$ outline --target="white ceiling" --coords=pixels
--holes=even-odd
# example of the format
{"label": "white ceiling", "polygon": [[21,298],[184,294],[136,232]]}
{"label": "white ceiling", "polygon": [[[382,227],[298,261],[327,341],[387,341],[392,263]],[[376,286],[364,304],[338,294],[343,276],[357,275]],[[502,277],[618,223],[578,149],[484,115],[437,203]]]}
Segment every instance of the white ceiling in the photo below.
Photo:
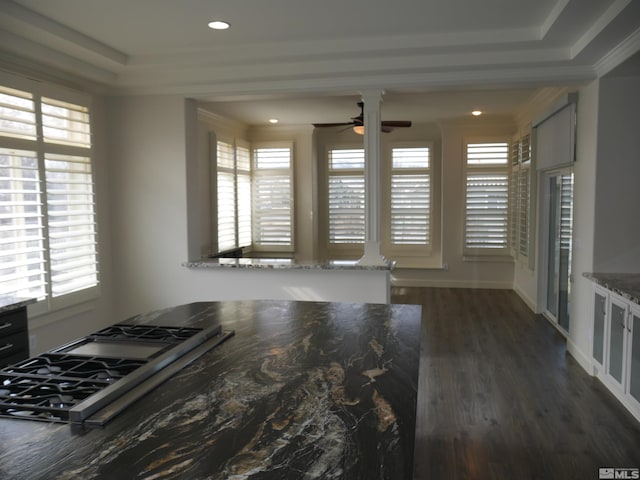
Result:
{"label": "white ceiling", "polygon": [[[640,0],[321,0],[0,0],[0,63],[23,65],[32,62],[48,67],[60,75],[79,76],[90,86],[108,94],[180,94],[212,103],[219,112],[252,125],[277,115],[283,123],[333,122],[356,115],[359,92],[384,88],[383,118],[415,120],[456,116],[476,107],[495,114],[513,114],[535,98],[541,87],[575,85],[609,72],[640,49]],[[214,18],[227,20],[232,26],[228,31],[211,31],[205,24]]]}

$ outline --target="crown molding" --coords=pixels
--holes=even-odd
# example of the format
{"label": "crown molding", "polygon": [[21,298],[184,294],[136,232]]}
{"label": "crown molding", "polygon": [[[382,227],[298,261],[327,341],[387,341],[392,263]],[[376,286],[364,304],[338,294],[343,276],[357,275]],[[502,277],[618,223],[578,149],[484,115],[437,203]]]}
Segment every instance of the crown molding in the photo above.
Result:
{"label": "crown molding", "polygon": [[608,73],[638,52],[640,52],[640,28],[636,30],[600,59],[594,66],[596,72],[598,77],[602,77]]}
{"label": "crown molding", "polygon": [[76,49],[84,50],[92,55],[98,56],[108,61],[121,65],[126,65],[129,59],[127,55],[120,51],[102,43],[89,36],[79,32],[14,2],[5,0],[0,3],[0,15],[4,15],[8,22],[15,24],[13,28],[22,34],[37,33],[41,36],[55,42],[62,42],[72,46]]}

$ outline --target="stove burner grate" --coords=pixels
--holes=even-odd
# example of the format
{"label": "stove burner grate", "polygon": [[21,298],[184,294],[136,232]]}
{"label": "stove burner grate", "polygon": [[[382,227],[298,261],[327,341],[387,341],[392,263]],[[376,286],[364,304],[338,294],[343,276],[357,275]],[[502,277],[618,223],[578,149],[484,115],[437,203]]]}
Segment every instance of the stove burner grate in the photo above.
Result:
{"label": "stove burner grate", "polygon": [[34,378],[45,378],[50,377],[80,379],[88,379],[111,383],[125,376],[146,363],[145,360],[118,359],[105,357],[91,357],[54,353],[46,353],[24,361],[4,369],[3,372],[17,374]]}
{"label": "stove burner grate", "polygon": [[87,380],[79,380],[55,378],[44,380],[22,376],[16,376],[0,372],[0,416],[11,417],[26,417],[51,421],[59,421],[66,422],[68,418],[68,410],[75,405],[104,388],[104,383]]}
{"label": "stove burner grate", "polygon": [[93,334],[89,338],[95,339],[120,341],[124,340],[133,341],[143,341],[149,343],[157,342],[165,344],[170,344],[179,343],[202,331],[200,328],[174,327],[145,325],[116,324],[103,329]]}

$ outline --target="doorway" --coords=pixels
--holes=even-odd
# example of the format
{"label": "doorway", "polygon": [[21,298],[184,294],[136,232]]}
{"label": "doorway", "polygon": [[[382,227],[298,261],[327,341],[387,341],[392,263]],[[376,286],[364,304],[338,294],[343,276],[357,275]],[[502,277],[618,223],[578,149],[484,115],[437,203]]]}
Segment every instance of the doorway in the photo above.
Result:
{"label": "doorway", "polygon": [[561,170],[543,173],[543,185],[546,190],[543,196],[544,227],[542,234],[544,256],[542,260],[544,286],[541,290],[544,297],[542,304],[545,316],[558,326],[565,332],[569,331],[571,311],[570,299],[572,278],[572,269],[573,197],[574,176],[572,170],[565,169]]}

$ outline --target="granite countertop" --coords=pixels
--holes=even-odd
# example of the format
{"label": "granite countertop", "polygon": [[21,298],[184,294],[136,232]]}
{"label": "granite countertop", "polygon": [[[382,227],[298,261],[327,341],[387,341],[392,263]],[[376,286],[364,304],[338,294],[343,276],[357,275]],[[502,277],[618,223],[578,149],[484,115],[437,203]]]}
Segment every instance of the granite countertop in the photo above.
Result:
{"label": "granite countertop", "polygon": [[196,326],[220,323],[224,329],[235,329],[235,336],[198,359],[126,409],[103,428],[0,418],[0,477],[17,480],[146,478],[179,479],[399,479],[412,479],[418,372],[421,307],[417,306],[260,300],[195,303],[136,317],[132,323]]}
{"label": "granite countertop", "polygon": [[38,301],[34,298],[20,298],[10,295],[0,295],[0,312],[8,311],[16,309],[27,305]]}
{"label": "granite countertop", "polygon": [[395,261],[388,261],[383,265],[371,265],[359,264],[357,260],[332,260],[324,262],[320,261],[300,261],[289,258],[218,258],[212,259],[208,258],[199,260],[185,262],[181,265],[188,268],[230,268],[253,269],[286,269],[291,270],[295,269],[316,270],[385,270],[392,271],[395,265]]}
{"label": "granite countertop", "polygon": [[640,273],[599,273],[585,272],[583,276],[612,291],[637,304],[640,304]]}

